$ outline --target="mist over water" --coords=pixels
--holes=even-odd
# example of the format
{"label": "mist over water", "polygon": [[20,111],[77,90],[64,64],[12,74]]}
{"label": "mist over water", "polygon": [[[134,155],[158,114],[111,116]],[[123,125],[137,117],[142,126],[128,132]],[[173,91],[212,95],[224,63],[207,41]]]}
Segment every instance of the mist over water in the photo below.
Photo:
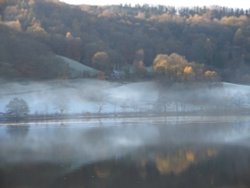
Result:
{"label": "mist over water", "polygon": [[124,119],[120,119],[119,121],[103,119],[104,120],[84,122],[78,124],[70,123],[66,123],[63,125],[53,125],[53,122],[48,122],[47,125],[31,124],[28,126],[4,126],[0,127],[0,145],[1,151],[0,155],[1,163],[13,163],[25,161],[34,162],[44,161],[55,163],[71,163],[80,166],[99,161],[122,157],[132,153],[136,153],[137,150],[151,146],[163,147],[167,148],[176,147],[185,147],[191,145],[195,146],[202,145],[227,145],[242,144],[250,139],[249,117],[232,119],[222,118],[214,118],[210,117],[210,120],[199,117],[195,117],[170,119],[160,118],[153,119],[149,118],[139,119],[130,118]]}
{"label": "mist over water", "polygon": [[[250,117],[244,116],[181,116],[163,117],[155,117],[106,119],[72,120],[53,122],[32,123],[0,126],[0,179],[4,181],[3,187],[24,185],[30,187],[38,184],[42,187],[57,187],[62,183],[63,187],[67,187],[67,182],[71,185],[81,185],[87,182],[103,182],[106,178],[116,185],[117,179],[123,183],[129,181],[131,186],[137,183],[133,178],[141,178],[141,173],[145,172],[150,173],[144,178],[151,183],[158,183],[158,177],[155,173],[164,179],[164,186],[169,184],[166,178],[177,178],[186,177],[187,171],[196,176],[195,182],[201,184],[204,180],[199,178],[200,173],[209,173],[209,177],[221,172],[227,172],[230,165],[240,169],[234,172],[230,170],[229,173],[239,173],[241,180],[248,176],[248,170],[240,167],[249,165],[250,147]],[[235,176],[225,176],[230,179],[221,179],[228,183]],[[203,177],[206,184],[211,181]],[[198,173],[192,169],[201,168]],[[193,181],[187,181],[191,186]],[[170,183],[175,180],[171,179]]]}
{"label": "mist over water", "polygon": [[[100,161],[118,159],[131,154],[136,155],[137,151],[144,150],[149,157],[157,154],[146,151],[148,147],[164,148],[167,152],[169,148],[210,147],[218,147],[222,145],[238,145],[246,147],[250,136],[249,120],[247,116],[194,116],[190,115],[186,117],[176,116],[163,116],[147,118],[89,119],[70,119],[53,122],[22,123],[10,126],[0,126],[0,156],[1,164],[31,162],[65,163],[70,164],[69,172],[82,166]],[[22,98],[28,103],[31,114],[62,113],[87,113],[146,112],[179,112],[215,110],[224,112],[228,109],[239,109],[247,112],[250,107],[250,87],[226,83],[215,85],[201,85],[186,87],[177,84],[170,87],[164,87],[155,82],[122,83],[84,79],[68,81],[18,82],[2,82],[0,93],[0,112],[5,112],[5,107],[12,98]]]}

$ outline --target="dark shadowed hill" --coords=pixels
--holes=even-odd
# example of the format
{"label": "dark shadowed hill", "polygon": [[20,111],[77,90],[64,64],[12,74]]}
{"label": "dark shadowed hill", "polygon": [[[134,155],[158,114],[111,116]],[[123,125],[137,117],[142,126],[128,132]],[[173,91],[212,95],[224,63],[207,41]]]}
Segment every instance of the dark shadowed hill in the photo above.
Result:
{"label": "dark shadowed hill", "polygon": [[26,33],[22,33],[9,29],[4,26],[0,26],[0,36],[1,40],[0,47],[0,71],[1,77],[11,79],[25,79],[29,78],[34,79],[43,79],[54,78],[61,75],[59,74],[63,72],[63,65],[60,61],[55,58],[53,53],[48,46],[36,40],[31,36],[27,35]]}

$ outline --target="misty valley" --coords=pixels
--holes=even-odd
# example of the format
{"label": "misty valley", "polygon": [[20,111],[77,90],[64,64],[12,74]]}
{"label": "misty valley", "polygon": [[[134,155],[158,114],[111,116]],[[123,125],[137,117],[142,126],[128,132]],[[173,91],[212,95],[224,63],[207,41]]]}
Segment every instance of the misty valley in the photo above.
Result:
{"label": "misty valley", "polygon": [[194,187],[222,188],[226,187],[245,188],[249,186],[250,164],[250,151],[249,147],[250,135],[249,98],[250,86],[223,82],[186,84],[178,83],[164,87],[161,83],[152,81],[128,82],[120,82],[91,79],[75,79],[73,80],[26,81],[2,81],[0,95],[0,109],[1,113],[0,122],[0,187],[8,188],[31,187],[94,187],[112,187],[168,187],[175,188],[186,187]]}
{"label": "misty valley", "polygon": [[173,188],[188,187],[223,188],[227,187],[246,188],[250,185],[249,177],[250,173],[250,151],[249,147],[250,135],[249,116],[250,102],[249,98],[250,86],[223,82],[199,83],[188,84],[178,83],[165,86],[158,82],[152,81],[125,82],[91,79],[75,79],[73,80],[26,81],[2,81],[0,95],[0,150],[0,187],[8,188],[31,187],[97,187],[104,187],[109,188],[116,187],[169,187]]}
{"label": "misty valley", "polygon": [[122,4],[101,6],[85,4],[81,5],[72,5],[60,0],[0,0],[0,188],[167,188],[250,188],[250,31],[250,7],[202,6],[186,7],[161,5],[151,4]]}

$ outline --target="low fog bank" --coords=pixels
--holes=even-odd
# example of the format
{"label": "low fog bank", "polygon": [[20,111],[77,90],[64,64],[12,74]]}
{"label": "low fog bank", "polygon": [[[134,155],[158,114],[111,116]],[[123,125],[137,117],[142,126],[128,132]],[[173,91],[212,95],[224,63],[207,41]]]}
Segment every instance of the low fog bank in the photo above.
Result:
{"label": "low fog bank", "polygon": [[5,83],[1,84],[0,99],[0,112],[4,112],[6,106],[10,100],[16,97],[24,99],[27,102],[30,109],[30,113],[46,114],[51,113],[88,113],[86,112],[95,113],[100,112],[98,113],[129,111],[135,111],[135,106],[144,105],[151,103],[151,104],[156,100],[157,96],[156,88],[152,82],[146,83],[124,84],[112,82],[87,79],[81,79],[77,80],[62,81],[32,82],[25,82]]}
{"label": "low fog bank", "polygon": [[31,114],[72,113],[106,113],[129,112],[184,112],[218,110],[222,111],[225,109],[250,110],[250,98],[248,97],[250,93],[250,86],[232,84],[228,83],[223,83],[215,85],[202,85],[192,86],[176,85],[168,87],[163,87],[155,82],[118,83],[98,80],[84,79],[77,80],[61,80],[37,82],[26,81],[20,82],[1,82],[0,99],[0,112],[6,112],[6,106],[10,100],[16,97],[24,99],[28,104]]}

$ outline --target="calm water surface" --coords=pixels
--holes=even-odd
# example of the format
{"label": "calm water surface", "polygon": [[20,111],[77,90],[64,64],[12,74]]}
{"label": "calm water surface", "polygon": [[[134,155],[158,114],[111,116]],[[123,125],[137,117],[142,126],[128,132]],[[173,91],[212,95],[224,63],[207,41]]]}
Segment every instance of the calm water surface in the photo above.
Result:
{"label": "calm water surface", "polygon": [[146,188],[168,187],[173,188],[204,188],[208,187],[225,188],[246,188],[250,186],[250,117],[208,117],[170,117],[134,118],[103,119],[87,120],[70,120],[62,122],[46,122],[11,125],[0,125],[0,188],[23,187],[79,187],[86,188],[90,187],[117,188],[139,187]]}

